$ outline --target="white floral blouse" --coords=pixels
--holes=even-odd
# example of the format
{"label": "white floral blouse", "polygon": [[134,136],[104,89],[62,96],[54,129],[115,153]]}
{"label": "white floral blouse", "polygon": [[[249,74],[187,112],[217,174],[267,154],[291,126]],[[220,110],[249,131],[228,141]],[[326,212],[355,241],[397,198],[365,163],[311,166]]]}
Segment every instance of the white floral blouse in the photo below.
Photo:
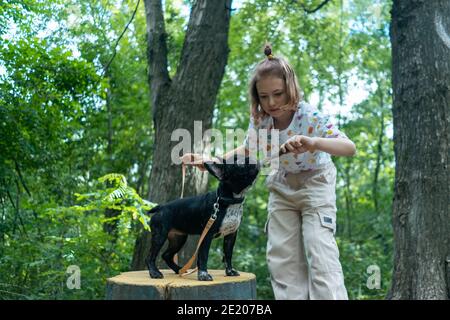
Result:
{"label": "white floral blouse", "polygon": [[[310,137],[335,138],[335,137],[348,138],[345,134],[338,129],[338,127],[331,123],[329,116],[322,113],[316,108],[305,102],[300,102],[289,126],[283,130],[279,130],[279,147],[290,138],[295,135],[302,135]],[[273,132],[273,118],[269,116],[265,116],[256,126],[254,119],[250,118],[249,130],[245,139],[244,145],[254,156],[258,151],[271,157],[271,152],[276,146],[271,139]],[[316,151],[313,153],[307,152],[300,154],[287,153],[279,158],[280,167],[287,172],[295,173],[297,172],[316,169],[324,166],[332,161],[330,154],[320,151]],[[267,139],[258,139],[258,134],[253,135],[249,134],[250,130],[254,130],[257,134],[260,129],[268,129],[268,134]]]}

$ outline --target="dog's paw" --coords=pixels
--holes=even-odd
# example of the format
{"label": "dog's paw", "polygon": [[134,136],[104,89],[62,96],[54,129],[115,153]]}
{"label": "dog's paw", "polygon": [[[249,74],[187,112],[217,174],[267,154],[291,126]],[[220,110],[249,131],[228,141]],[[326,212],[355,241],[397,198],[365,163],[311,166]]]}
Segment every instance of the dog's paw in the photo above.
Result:
{"label": "dog's paw", "polygon": [[176,274],[180,274],[181,267],[176,267],[178,268],[172,268],[172,269]]}
{"label": "dog's paw", "polygon": [[201,281],[213,281],[213,280],[212,276],[205,271],[199,271],[198,274],[198,280]]}
{"label": "dog's paw", "polygon": [[149,270],[150,277],[156,279],[160,279],[164,278],[163,274],[160,271],[156,270]]}
{"label": "dog's paw", "polygon": [[239,272],[234,269],[226,269],[226,276],[240,276]]}

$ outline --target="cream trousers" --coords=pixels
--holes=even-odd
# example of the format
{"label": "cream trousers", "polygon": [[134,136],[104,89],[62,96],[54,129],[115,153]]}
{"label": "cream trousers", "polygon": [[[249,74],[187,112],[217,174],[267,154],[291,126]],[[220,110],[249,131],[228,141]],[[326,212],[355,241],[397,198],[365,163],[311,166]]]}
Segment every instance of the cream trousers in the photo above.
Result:
{"label": "cream trousers", "polygon": [[344,300],[348,299],[341,265],[339,261],[339,252],[334,236],[336,228],[336,198],[335,193],[336,171],[335,164],[331,163],[320,169],[296,173],[286,173],[281,170],[267,177],[266,184],[270,192],[268,206],[268,217],[265,230],[268,236],[267,251],[267,260],[271,278],[271,282],[276,300],[292,300],[323,299]]}

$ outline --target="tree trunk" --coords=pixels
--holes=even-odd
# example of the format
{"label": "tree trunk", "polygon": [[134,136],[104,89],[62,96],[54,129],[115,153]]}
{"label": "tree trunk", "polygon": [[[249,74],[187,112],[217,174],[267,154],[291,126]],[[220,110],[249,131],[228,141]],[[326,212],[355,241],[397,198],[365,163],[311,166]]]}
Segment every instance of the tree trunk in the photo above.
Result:
{"label": "tree trunk", "polygon": [[[161,0],[145,0],[145,5],[147,21],[149,80],[152,98],[152,107],[155,130],[155,141],[152,167],[149,184],[149,198],[151,202],[162,203],[178,198],[181,191],[181,166],[173,163],[171,159],[172,148],[180,142],[171,140],[171,133],[178,128],[183,128],[189,130],[193,143],[200,143],[194,140],[194,120],[202,122],[201,126],[203,132],[211,127],[215,101],[225,69],[229,50],[228,45],[228,36],[230,17],[231,0],[210,1],[206,0],[199,0],[194,2],[189,21],[178,69],[173,81],[169,76],[167,66],[167,54],[166,37]],[[145,259],[149,251],[150,239],[150,234],[146,232],[137,238],[132,264],[132,269],[137,270],[145,268]],[[186,181],[185,192],[187,196],[204,192],[207,184],[207,174],[193,169]],[[193,251],[192,240],[188,250],[183,249],[179,259],[181,263],[188,259]]]}
{"label": "tree trunk", "polygon": [[450,2],[446,0],[393,0],[391,31],[392,55],[394,141],[396,162],[395,191],[393,206],[394,248],[394,269],[392,283],[388,298],[395,299],[447,299],[449,287],[446,265],[446,261],[450,253],[450,214],[449,210],[450,190],[449,152],[450,136],[449,124],[450,78]]}
{"label": "tree trunk", "polygon": [[378,181],[382,162],[383,156],[383,138],[385,134],[384,111],[385,107],[384,106],[384,98],[383,89],[381,81],[377,80],[378,94],[380,101],[380,127],[380,131],[378,137],[378,142],[377,149],[376,162],[372,190],[372,194],[375,212],[377,216],[381,214],[380,211],[378,199],[378,193],[379,183]]}

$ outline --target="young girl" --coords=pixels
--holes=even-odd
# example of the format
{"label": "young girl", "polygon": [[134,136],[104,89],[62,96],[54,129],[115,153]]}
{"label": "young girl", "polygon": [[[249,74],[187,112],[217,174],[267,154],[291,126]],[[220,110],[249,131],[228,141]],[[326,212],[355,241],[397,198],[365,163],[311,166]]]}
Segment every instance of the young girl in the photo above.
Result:
{"label": "young girl", "polygon": [[[339,156],[353,156],[356,151],[355,145],[345,135],[314,107],[302,101],[300,91],[295,73],[285,59],[272,55],[270,46],[266,46],[265,51],[267,58],[257,64],[250,82],[251,110],[249,130],[278,129],[282,154],[279,159],[279,169],[266,177],[266,186],[270,192],[268,203],[268,217],[265,229],[268,236],[267,249],[267,260],[275,299],[348,299],[337,245],[334,237],[336,226],[336,203],[335,192],[336,170],[330,155]],[[273,144],[270,140],[265,144],[250,140],[256,136],[248,134],[243,146],[222,156],[227,159],[232,153],[251,155],[257,151],[255,145],[261,150],[270,150]],[[195,154],[186,154],[181,158],[185,162],[195,161],[200,169],[204,170],[202,156]]]}

